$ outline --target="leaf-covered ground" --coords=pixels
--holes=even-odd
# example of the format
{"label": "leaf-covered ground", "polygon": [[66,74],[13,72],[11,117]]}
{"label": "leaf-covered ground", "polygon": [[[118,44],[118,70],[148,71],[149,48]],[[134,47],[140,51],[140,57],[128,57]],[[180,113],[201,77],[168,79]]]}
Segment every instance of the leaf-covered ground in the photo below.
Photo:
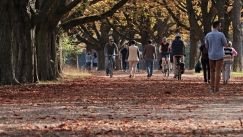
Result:
{"label": "leaf-covered ground", "polygon": [[95,136],[99,137],[114,136],[118,137],[123,136],[129,137],[138,136],[154,137],[165,136],[231,136],[243,136],[243,95],[242,78],[232,78],[228,85],[220,85],[222,90],[218,93],[213,93],[209,92],[209,85],[203,83],[202,76],[190,74],[183,74],[181,82],[171,77],[164,77],[160,72],[156,72],[151,78],[147,78],[145,71],[141,72],[134,78],[129,78],[127,73],[116,71],[115,75],[112,79],[104,75],[104,71],[100,72],[92,73],[93,76],[80,80],[76,79],[68,82],[63,82],[59,84],[36,84],[21,86],[5,86],[0,88],[0,136],[32,136],[36,137],[47,136],[55,137],[78,136],[86,136],[90,137]]}

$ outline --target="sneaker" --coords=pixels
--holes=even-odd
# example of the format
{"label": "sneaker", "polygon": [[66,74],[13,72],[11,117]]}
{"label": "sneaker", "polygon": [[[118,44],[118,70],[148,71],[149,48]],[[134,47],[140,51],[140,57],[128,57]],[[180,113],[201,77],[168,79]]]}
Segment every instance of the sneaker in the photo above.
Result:
{"label": "sneaker", "polygon": [[224,79],[223,81],[223,85],[226,85],[226,81]]}
{"label": "sneaker", "polygon": [[225,84],[228,84],[228,80],[227,81],[226,79]]}
{"label": "sneaker", "polygon": [[109,76],[109,73],[107,73],[106,76]]}
{"label": "sneaker", "polygon": [[132,78],[132,75],[129,75],[129,78]]}
{"label": "sneaker", "polygon": [[219,90],[215,90],[214,92],[221,92]]}
{"label": "sneaker", "polygon": [[148,77],[150,77],[149,73],[147,76]]}
{"label": "sneaker", "polygon": [[214,89],[210,89],[210,92],[214,92]]}
{"label": "sneaker", "polygon": [[175,73],[173,78],[176,78],[177,76]]}

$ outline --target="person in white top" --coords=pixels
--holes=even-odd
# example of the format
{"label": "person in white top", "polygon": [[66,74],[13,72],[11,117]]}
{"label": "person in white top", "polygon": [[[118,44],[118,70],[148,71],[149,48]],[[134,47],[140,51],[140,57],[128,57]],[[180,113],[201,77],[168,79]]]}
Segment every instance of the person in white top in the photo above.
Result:
{"label": "person in white top", "polygon": [[135,75],[135,72],[137,64],[139,61],[139,50],[137,46],[136,47],[136,42],[137,41],[133,40],[131,41],[131,45],[128,49],[126,57],[126,61],[130,62],[129,63],[129,69],[130,73],[129,77],[131,78],[133,77],[134,79]]}

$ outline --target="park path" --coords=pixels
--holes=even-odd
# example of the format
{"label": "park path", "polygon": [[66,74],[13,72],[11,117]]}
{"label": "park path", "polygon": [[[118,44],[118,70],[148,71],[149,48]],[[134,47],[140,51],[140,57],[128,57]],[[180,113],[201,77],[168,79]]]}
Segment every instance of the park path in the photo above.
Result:
{"label": "park path", "polygon": [[209,85],[202,82],[203,80],[202,76],[190,74],[183,74],[181,82],[171,77],[163,77],[159,71],[155,72],[154,76],[147,78],[145,71],[138,73],[135,78],[129,78],[127,73],[116,71],[113,78],[106,77],[103,72],[98,72],[92,73],[93,76],[80,80],[76,79],[72,81],[59,83],[18,86],[5,86],[0,88],[0,136],[58,136],[62,137],[71,136],[89,137],[96,136],[102,137],[111,136],[126,136],[130,137],[137,136],[147,136],[151,137],[160,136],[220,136],[243,136],[243,104],[243,95],[242,78],[232,78],[229,85],[220,85],[222,90],[218,93],[213,93],[209,92]]}

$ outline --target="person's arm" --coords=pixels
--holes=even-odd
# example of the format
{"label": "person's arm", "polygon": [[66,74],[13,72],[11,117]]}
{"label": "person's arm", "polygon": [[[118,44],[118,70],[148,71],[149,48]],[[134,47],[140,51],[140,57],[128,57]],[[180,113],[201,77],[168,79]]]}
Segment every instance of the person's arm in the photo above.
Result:
{"label": "person's arm", "polygon": [[137,49],[137,54],[139,60],[140,58],[140,54],[139,56],[140,53],[138,47]]}
{"label": "person's arm", "polygon": [[160,45],[159,48],[159,53],[161,53],[162,45]]}
{"label": "person's arm", "polygon": [[128,60],[129,54],[129,49],[128,47],[126,57],[126,62]]}

